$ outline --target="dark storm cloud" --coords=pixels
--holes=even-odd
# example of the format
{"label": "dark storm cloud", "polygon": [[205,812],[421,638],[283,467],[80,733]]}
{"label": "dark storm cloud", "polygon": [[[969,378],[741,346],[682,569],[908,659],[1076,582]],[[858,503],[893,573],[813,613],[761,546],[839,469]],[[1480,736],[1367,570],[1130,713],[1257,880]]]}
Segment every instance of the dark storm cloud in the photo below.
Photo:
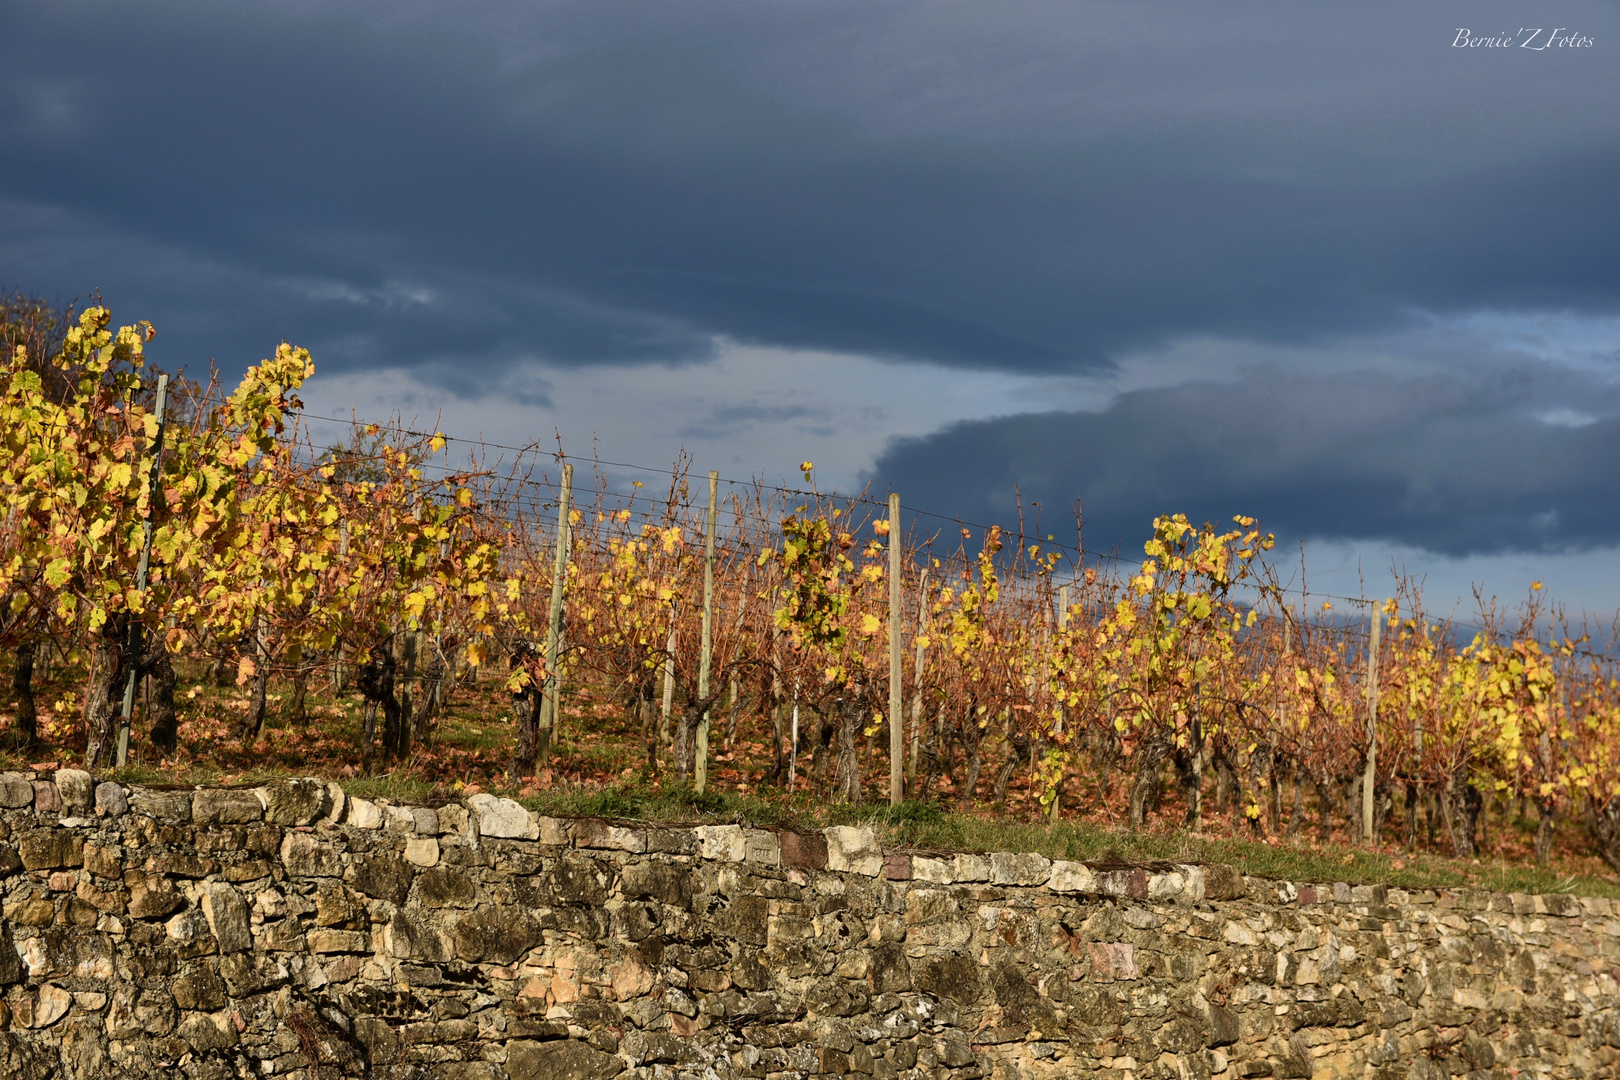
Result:
{"label": "dark storm cloud", "polygon": [[1457,26],[1495,34],[1525,21],[1520,8],[1479,5],[1222,5],[637,4],[461,5],[9,4],[0,24],[0,250],[9,278],[69,294],[100,286],[125,312],[152,317],[188,356],[251,357],[285,334],[339,367],[414,366],[463,394],[496,387],[514,357],[565,364],[703,360],[714,337],[1021,371],[1096,369],[1121,350],[1192,332],[1284,341],[1393,324],[1409,312],[1498,306],[1612,310],[1616,300],[1620,105],[1612,78],[1620,21],[1612,5],[1571,5],[1558,20],[1597,38],[1597,49],[1543,53],[1451,49]]}
{"label": "dark storm cloud", "polygon": [[159,363],[198,363],[211,356],[239,369],[284,339],[312,348],[322,372],[412,366],[432,381],[465,397],[500,391],[513,362],[548,357],[579,363],[704,361],[714,354],[713,336],[669,316],[608,306],[579,293],[450,267],[420,267],[379,254],[374,267],[356,275],[317,259],[251,261],[227,244],[216,250],[184,246],[172,238],[154,239],[57,208],[0,200],[0,252],[13,271],[6,283],[66,299],[99,290],[122,318],[147,317],[160,328]]}
{"label": "dark storm cloud", "polygon": [[[1467,378],[1440,375],[1411,379],[1374,371],[1328,377],[1266,370],[1226,385],[1192,385],[1124,393],[1106,411],[1044,413],[957,424],[930,436],[897,442],[877,461],[877,486],[893,485],[916,507],[956,507],[970,521],[1014,523],[1016,487],[1025,505],[1042,503],[1042,530],[1073,542],[1072,503],[1081,500],[1086,548],[1136,557],[1157,515],[1176,513],[1224,526],[1236,514],[1254,515],[1286,542],[1314,538],[1388,540],[1450,555],[1586,549],[1620,542],[1620,393],[1614,383],[1562,373],[1506,368]],[[1578,401],[1580,408],[1549,405],[1550,400]]]}

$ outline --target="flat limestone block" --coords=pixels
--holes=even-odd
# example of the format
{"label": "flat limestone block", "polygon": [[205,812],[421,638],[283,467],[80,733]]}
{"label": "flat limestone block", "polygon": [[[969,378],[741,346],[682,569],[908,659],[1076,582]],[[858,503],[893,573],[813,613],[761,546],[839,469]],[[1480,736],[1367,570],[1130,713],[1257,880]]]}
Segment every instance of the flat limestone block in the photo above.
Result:
{"label": "flat limestone block", "polygon": [[0,773],[0,807],[13,809],[31,806],[34,801],[34,790],[30,774],[9,773]]}
{"label": "flat limestone block", "polygon": [[538,818],[539,839],[544,844],[554,846],[569,846],[572,841],[572,823],[564,819],[543,816]]}
{"label": "flat limestone block", "polygon": [[326,784],[310,777],[278,781],[258,788],[257,793],[264,808],[264,819],[272,823],[287,826],[299,826],[311,824],[320,816],[327,797]]}
{"label": "flat limestone block", "polygon": [[998,853],[990,855],[992,880],[999,885],[1036,886],[1046,883],[1051,873],[1052,862],[1039,854]]}
{"label": "flat limestone block", "polygon": [[747,851],[745,833],[740,826],[732,825],[698,826],[692,831],[698,836],[701,856],[707,859],[737,862],[744,861]]}
{"label": "flat limestone block", "polygon": [[283,839],[280,849],[281,859],[290,875],[334,877],[342,875],[344,867],[341,859],[330,844],[318,840],[311,835],[300,833],[288,833]]}
{"label": "flat limestone block", "polygon": [[771,866],[781,866],[781,849],[776,834],[767,830],[747,829],[744,833],[746,861]]}
{"label": "flat limestone block", "polygon": [[535,816],[513,800],[494,796],[487,793],[477,793],[466,800],[468,807],[477,815],[479,831],[481,836],[535,840],[539,838],[539,827]]}
{"label": "flat limestone block", "polygon": [[618,1075],[625,1067],[619,1058],[599,1051],[578,1040],[566,1039],[545,1042],[515,1041],[507,1044],[507,1069],[511,1080],[607,1080]]}
{"label": "flat limestone block", "polygon": [[1094,895],[1099,889],[1095,874],[1087,866],[1078,862],[1060,860],[1053,863],[1047,885],[1054,892]]}
{"label": "flat limestone block", "polygon": [[264,804],[256,790],[202,789],[191,793],[191,820],[198,824],[235,824],[256,822],[262,820],[264,815]]}
{"label": "flat limestone block", "polygon": [[379,806],[383,816],[384,827],[386,831],[410,835],[416,832],[415,818],[409,807],[404,807],[385,802]]}
{"label": "flat limestone block", "polygon": [[[589,818],[576,822],[574,828],[574,846],[581,848],[624,851],[634,853],[644,853],[648,847],[646,830],[613,826],[599,819]],[[545,838],[546,828],[541,828],[541,839]]]}
{"label": "flat limestone block", "polygon": [[1201,882],[1195,890],[1184,867],[1166,872],[1150,874],[1148,881],[1148,898],[1158,902],[1181,902],[1196,899],[1190,894],[1195,891],[1202,895]]}
{"label": "flat limestone block", "polygon": [[381,829],[384,820],[381,807],[368,800],[351,796],[347,801],[344,819],[344,824],[357,828],[372,830]]}
{"label": "flat limestone block", "polygon": [[852,872],[875,878],[883,871],[884,857],[873,829],[845,826],[835,826],[823,830],[827,845],[827,869],[834,871]]}
{"label": "flat limestone block", "polygon": [[989,858],[981,855],[965,854],[957,854],[954,860],[953,870],[954,880],[958,882],[986,882],[990,880],[992,871]]}

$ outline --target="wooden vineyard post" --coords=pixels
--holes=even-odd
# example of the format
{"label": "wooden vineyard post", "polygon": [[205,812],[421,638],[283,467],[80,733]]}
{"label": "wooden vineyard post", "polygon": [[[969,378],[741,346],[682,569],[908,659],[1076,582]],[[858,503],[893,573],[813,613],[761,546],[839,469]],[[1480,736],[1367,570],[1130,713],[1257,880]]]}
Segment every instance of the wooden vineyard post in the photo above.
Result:
{"label": "wooden vineyard post", "polygon": [[911,737],[908,762],[907,787],[912,798],[917,798],[916,785],[917,761],[920,749],[920,734],[922,713],[924,656],[928,621],[927,579],[930,568],[925,565],[919,574],[919,606],[917,631],[914,637],[913,698],[910,718]]}
{"label": "wooden vineyard post", "polygon": [[663,665],[661,695],[661,709],[657,740],[660,749],[670,744],[670,719],[673,702],[675,671],[674,653],[677,642],[677,625],[678,601],[671,601],[670,622]]}
{"label": "wooden vineyard post", "polygon": [[1377,669],[1380,634],[1384,616],[1383,604],[1375,604],[1371,618],[1367,673],[1367,692],[1368,700],[1367,723],[1367,751],[1365,771],[1362,786],[1362,829],[1364,841],[1370,844],[1374,841],[1374,790],[1376,771],[1376,724],[1378,700]]}
{"label": "wooden vineyard post", "polygon": [[[1058,592],[1058,604],[1057,625],[1060,636],[1066,629],[1069,612],[1069,601],[1070,589],[1069,585],[1061,585]],[[1057,821],[1059,817],[1061,797],[1062,777],[1060,774],[1055,786],[1049,812],[1049,816],[1052,821]],[[1054,706],[1055,710],[1053,730],[1055,741],[1061,742],[1065,717],[1063,705],[1060,701]]]}
{"label": "wooden vineyard post", "polygon": [[573,472],[572,464],[564,463],[562,467],[562,480],[559,498],[552,590],[549,606],[541,717],[537,729],[536,766],[543,769],[549,759],[551,738],[557,715],[557,698],[559,690],[559,668],[557,654],[560,642],[565,580],[568,568],[570,523],[569,514]]}
{"label": "wooden vineyard post", "polygon": [[735,678],[731,678],[729,685],[727,728],[724,744],[725,749],[729,752],[735,736],[740,708],[740,690],[739,681]]}
{"label": "wooden vineyard post", "polygon": [[901,552],[900,543],[900,496],[891,491],[888,502],[889,576],[889,672],[890,796],[891,806],[898,806],[904,797],[903,686],[903,669],[901,636],[902,606]]}
{"label": "wooden vineyard post", "polygon": [[[710,690],[713,610],[713,582],[718,480],[718,472],[711,470],[709,474],[709,495],[706,520],[703,607],[701,627],[700,658],[698,695],[700,701],[706,704]],[[710,719],[709,710],[705,707],[698,721],[695,754],[695,789],[700,796],[706,789]]]}
{"label": "wooden vineyard post", "polygon": [[[1287,700],[1284,688],[1284,671],[1289,682],[1294,679],[1291,655],[1291,631],[1292,621],[1288,606],[1285,602],[1282,606],[1282,644],[1280,662],[1286,668],[1280,667],[1278,675],[1273,681],[1276,697],[1279,731],[1283,734],[1276,742],[1279,749],[1288,731]],[[1282,807],[1282,797],[1279,750],[1274,748],[1271,757],[1271,779],[1272,831],[1279,836],[1283,834]]]}
{"label": "wooden vineyard post", "polygon": [[[154,529],[152,507],[157,503],[160,474],[160,462],[165,432],[165,412],[168,378],[167,374],[160,374],[157,383],[155,410],[157,428],[151,448],[152,460],[148,483],[149,493],[148,506],[143,523],[143,544],[137,570],[137,591],[145,596]],[[128,675],[123,697],[116,746],[115,766],[122,768],[127,764],[133,707],[140,663],[142,636],[140,620],[131,614],[127,646]]]}
{"label": "wooden vineyard post", "polygon": [[790,795],[796,791],[796,761],[799,724],[799,677],[795,676],[794,693],[792,704],[789,761],[789,782],[788,787]]}
{"label": "wooden vineyard post", "polygon": [[[1413,728],[1413,763],[1410,774],[1415,778],[1423,776],[1424,738],[1424,728],[1421,709],[1414,711],[1411,704],[1411,696],[1407,695],[1406,711]],[[1408,781],[1406,793],[1406,814],[1408,819],[1406,848],[1409,853],[1416,849],[1417,825],[1418,789],[1415,779]],[[1422,632],[1420,628],[1415,628],[1415,634]]]}
{"label": "wooden vineyard post", "polygon": [[781,661],[781,647],[782,631],[772,623],[771,628],[771,654],[772,676],[770,695],[770,710],[772,730],[772,749],[774,776],[781,777],[783,729],[782,704],[784,686],[782,678]]}

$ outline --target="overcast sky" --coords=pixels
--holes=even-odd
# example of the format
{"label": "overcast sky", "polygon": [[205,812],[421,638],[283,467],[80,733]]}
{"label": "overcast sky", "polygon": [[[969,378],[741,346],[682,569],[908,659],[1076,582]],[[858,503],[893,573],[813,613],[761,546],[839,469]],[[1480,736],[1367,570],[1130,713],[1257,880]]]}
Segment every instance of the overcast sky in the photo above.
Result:
{"label": "overcast sky", "polygon": [[1608,4],[946,3],[707,3],[82,3],[0,3],[0,284],[66,300],[99,290],[120,321],[153,320],[157,363],[237,374],[285,339],[311,348],[319,371],[305,396],[314,412],[435,418],[451,433],[515,443],[559,434],[571,454],[663,466],[684,446],[699,469],[788,480],[811,458],[824,486],[898,488],[909,504],[976,521],[1012,520],[1016,491],[1066,540],[1082,500],[1086,547],[1137,554],[1155,513],[1258,514],[1289,548],[1304,541],[1313,589],[1384,592],[1392,561],[1429,580],[1432,606],[1446,611],[1476,583],[1512,601],[1541,578],[1567,606],[1609,616],[1620,601],[1620,8]]}

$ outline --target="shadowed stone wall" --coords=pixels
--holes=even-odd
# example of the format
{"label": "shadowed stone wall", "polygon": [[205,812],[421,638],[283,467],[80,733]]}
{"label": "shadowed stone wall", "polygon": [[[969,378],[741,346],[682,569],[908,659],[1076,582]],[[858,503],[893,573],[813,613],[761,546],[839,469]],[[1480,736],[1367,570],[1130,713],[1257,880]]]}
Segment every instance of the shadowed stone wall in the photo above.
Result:
{"label": "shadowed stone wall", "polygon": [[251,789],[131,789],[69,771],[0,775],[0,1077],[343,1077],[545,1080],[847,1076],[880,1078],[1069,1077],[1620,1077],[1620,915],[1607,900],[1246,880],[1224,865],[1106,868],[1011,854],[935,856],[881,850],[863,828],[794,835],[726,826],[667,828],[539,818],[515,803],[482,794],[436,808],[375,805],[310,779]]}

